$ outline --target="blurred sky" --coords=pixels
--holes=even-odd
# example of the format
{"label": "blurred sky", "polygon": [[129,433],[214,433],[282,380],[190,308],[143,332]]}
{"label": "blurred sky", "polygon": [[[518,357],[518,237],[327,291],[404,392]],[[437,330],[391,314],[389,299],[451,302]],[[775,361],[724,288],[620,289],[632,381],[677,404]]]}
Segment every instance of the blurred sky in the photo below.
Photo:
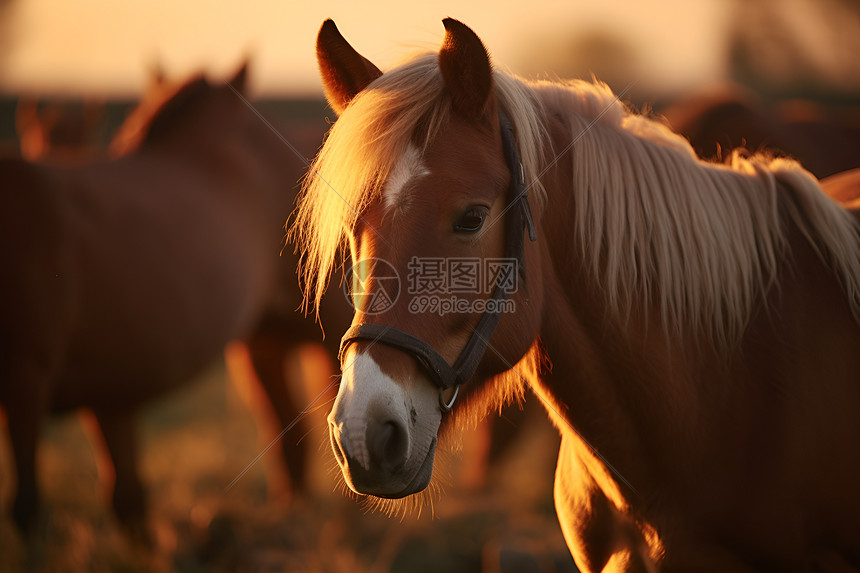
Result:
{"label": "blurred sky", "polygon": [[626,47],[615,55],[628,60],[639,89],[655,92],[671,92],[719,80],[725,76],[725,25],[730,2],[718,0],[569,0],[557,1],[513,0],[441,1],[437,2],[317,0],[294,1],[136,0],[0,0],[3,21],[0,27],[0,90],[9,93],[134,96],[143,88],[148,68],[158,62],[171,77],[203,68],[226,75],[247,53],[253,57],[253,86],[257,95],[312,95],[321,94],[314,53],[315,36],[324,18],[332,17],[344,35],[361,52],[384,69],[417,48],[437,48],[443,33],[441,18],[451,15],[472,27],[484,41],[497,64],[515,72],[533,75],[538,69],[566,75],[556,68],[560,53],[570,49],[572,38],[591,29],[621,40]]}

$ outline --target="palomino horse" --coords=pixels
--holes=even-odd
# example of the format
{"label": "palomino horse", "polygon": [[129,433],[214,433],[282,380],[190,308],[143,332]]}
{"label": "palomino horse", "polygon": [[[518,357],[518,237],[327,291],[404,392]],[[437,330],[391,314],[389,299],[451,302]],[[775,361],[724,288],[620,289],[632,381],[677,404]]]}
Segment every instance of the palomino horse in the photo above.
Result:
{"label": "palomino horse", "polygon": [[[317,159],[293,231],[303,248],[303,276],[310,301],[321,296],[339,246],[349,246],[354,261],[370,260],[357,282],[357,311],[342,343],[342,382],[329,420],[332,445],[347,483],[356,493],[398,499],[423,490],[431,479],[439,428],[532,386],[563,436],[555,478],[555,506],[570,550],[582,571],[843,571],[860,569],[860,325],[860,232],[856,216],[827,198],[809,174],[791,161],[737,155],[726,166],[699,161],[687,142],[660,124],[626,110],[604,85],[581,82],[526,82],[494,69],[479,38],[462,23],[447,18],[441,52],[419,56],[384,74],[352,48],[329,20],[321,28],[316,49],[327,97],[340,116]],[[409,282],[425,260],[513,260],[519,282],[493,273],[492,291],[461,293],[463,312],[428,312],[394,285]]]}
{"label": "palomino horse", "polygon": [[[0,356],[0,404],[4,405],[19,479],[13,512],[17,523],[27,530],[36,512],[35,452],[39,426],[47,414],[85,407],[94,411],[115,466],[114,504],[119,518],[138,528],[145,510],[144,491],[136,468],[135,411],[143,401],[180,385],[216,358],[229,340],[268,333],[273,319],[263,320],[279,299],[292,310],[300,304],[295,257],[281,257],[285,223],[305,166],[238,96],[247,80],[244,66],[228,85],[212,85],[203,77],[196,77],[161,100],[137,126],[138,139],[120,158],[73,167],[56,167],[10,159],[0,161],[3,185],[0,189],[0,264],[4,270],[0,324],[3,346]],[[294,343],[322,338],[318,327],[293,311],[279,331]],[[271,400],[290,410],[287,388],[277,388]]]}

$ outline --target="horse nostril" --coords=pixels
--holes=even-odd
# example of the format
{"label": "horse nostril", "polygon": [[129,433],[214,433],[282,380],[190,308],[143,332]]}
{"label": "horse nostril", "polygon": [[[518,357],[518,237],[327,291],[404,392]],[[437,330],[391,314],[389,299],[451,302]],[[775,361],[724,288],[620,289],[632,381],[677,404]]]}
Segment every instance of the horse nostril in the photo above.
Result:
{"label": "horse nostril", "polygon": [[373,462],[380,465],[385,470],[393,470],[403,465],[406,459],[408,447],[408,436],[404,428],[399,424],[393,421],[388,421],[369,425],[366,437],[370,455]]}

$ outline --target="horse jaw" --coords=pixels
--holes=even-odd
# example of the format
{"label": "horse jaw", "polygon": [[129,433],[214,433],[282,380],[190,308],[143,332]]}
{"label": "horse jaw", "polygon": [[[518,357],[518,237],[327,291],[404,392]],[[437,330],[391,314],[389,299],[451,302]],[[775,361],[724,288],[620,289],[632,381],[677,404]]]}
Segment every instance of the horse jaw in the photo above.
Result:
{"label": "horse jaw", "polygon": [[344,371],[337,397],[328,418],[331,444],[347,485],[357,493],[386,498],[400,498],[425,490],[432,475],[437,435],[441,419],[438,391],[430,381],[417,374],[415,380],[399,383],[386,374],[369,354],[353,351],[347,353]]}

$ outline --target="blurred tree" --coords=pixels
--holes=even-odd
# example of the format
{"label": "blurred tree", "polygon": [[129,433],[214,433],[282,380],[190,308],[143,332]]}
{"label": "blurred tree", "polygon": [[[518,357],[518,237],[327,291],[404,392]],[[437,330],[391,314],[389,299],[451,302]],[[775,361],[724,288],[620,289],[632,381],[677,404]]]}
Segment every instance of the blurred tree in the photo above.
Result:
{"label": "blurred tree", "polygon": [[810,96],[844,95],[860,93],[860,18],[860,4],[855,0],[735,0],[729,24],[729,63],[735,80],[763,92]]}

